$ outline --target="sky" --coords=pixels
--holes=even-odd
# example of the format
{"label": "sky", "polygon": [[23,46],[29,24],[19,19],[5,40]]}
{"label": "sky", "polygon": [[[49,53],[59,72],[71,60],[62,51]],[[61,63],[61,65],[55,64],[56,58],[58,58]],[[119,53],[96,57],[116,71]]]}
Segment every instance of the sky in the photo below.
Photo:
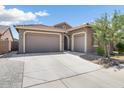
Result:
{"label": "sky", "polygon": [[89,23],[94,21],[101,16],[106,13],[108,13],[110,15],[115,11],[113,10],[117,10],[121,11],[122,14],[124,14],[124,5],[120,6],[120,5],[113,6],[115,5],[106,6],[108,5],[79,5],[81,6],[77,5],[78,6],[74,5],[57,5],[59,6],[53,5],[47,5],[49,6],[43,5],[16,5],[18,6],[12,5],[9,5],[5,6],[0,6],[0,24],[5,25],[11,25],[12,29],[12,31],[14,38],[18,38],[18,34],[12,26],[12,25],[19,24],[40,24],[51,25],[51,26],[61,22],[66,22],[72,26],[77,26],[82,24]]}

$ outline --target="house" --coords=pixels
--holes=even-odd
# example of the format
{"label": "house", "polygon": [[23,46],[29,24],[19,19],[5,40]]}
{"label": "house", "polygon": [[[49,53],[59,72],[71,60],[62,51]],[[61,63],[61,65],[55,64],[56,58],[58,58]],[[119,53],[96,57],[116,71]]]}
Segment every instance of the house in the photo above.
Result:
{"label": "house", "polygon": [[92,52],[93,48],[93,32],[91,26],[87,24],[75,27],[70,26],[70,25],[65,22],[61,23],[60,23],[53,26],[48,26],[40,24],[28,25],[17,25],[15,26],[17,31],[18,31],[19,35],[19,53],[29,53],[46,52],[50,52],[67,51],[85,52]]}
{"label": "house", "polygon": [[6,26],[0,25],[0,54],[6,53],[12,50],[12,48],[13,36],[11,30],[9,26]]}

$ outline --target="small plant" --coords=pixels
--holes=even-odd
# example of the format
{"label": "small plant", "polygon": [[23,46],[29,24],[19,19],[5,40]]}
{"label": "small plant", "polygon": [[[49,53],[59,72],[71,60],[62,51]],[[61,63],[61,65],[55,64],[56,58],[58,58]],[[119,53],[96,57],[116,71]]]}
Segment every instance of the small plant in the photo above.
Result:
{"label": "small plant", "polygon": [[101,56],[105,55],[104,54],[104,49],[100,47],[99,46],[96,50],[97,54]]}
{"label": "small plant", "polygon": [[119,55],[120,53],[121,55],[124,51],[124,43],[121,43],[121,42],[116,45]]}

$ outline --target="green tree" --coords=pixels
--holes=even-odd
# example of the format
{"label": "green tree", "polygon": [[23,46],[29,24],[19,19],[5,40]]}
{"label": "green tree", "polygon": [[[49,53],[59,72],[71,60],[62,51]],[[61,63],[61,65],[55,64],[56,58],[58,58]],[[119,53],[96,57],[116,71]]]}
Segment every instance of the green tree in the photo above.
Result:
{"label": "green tree", "polygon": [[95,21],[96,22],[92,25],[95,32],[94,34],[94,38],[98,43],[99,47],[103,48],[104,50],[105,55],[106,57],[110,57],[110,40],[111,42],[110,38],[111,40],[110,35],[110,22],[108,18],[108,16],[106,13],[105,15]]}
{"label": "green tree", "polygon": [[109,58],[110,58],[110,55],[115,48],[118,43],[120,42],[124,42],[124,15],[123,15],[119,12],[118,11],[114,11],[114,12],[110,18],[105,12],[105,15],[96,20],[92,26],[94,30],[94,39],[97,43],[99,47],[104,49],[104,55]]}
{"label": "green tree", "polygon": [[110,24],[111,24],[111,51],[113,51],[116,45],[120,42],[121,42],[121,40],[124,34],[123,33],[124,28],[123,30],[124,22],[124,16],[123,14],[122,16],[120,12],[115,10],[112,16]]}

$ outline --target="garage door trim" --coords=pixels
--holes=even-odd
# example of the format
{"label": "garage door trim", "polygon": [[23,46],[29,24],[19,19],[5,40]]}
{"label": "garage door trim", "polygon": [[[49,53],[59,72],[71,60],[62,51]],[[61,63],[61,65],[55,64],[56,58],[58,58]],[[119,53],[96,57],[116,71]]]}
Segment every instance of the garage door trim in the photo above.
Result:
{"label": "garage door trim", "polygon": [[72,45],[71,50],[74,51],[74,36],[80,34],[84,34],[85,38],[85,39],[84,43],[85,41],[84,52],[87,52],[87,33],[85,32],[79,32],[77,33],[73,33],[72,36],[72,40],[71,47]]}
{"label": "garage door trim", "polygon": [[60,47],[60,51],[62,51],[62,37],[61,33],[56,33],[46,32],[42,32],[30,31],[25,31],[23,35],[23,53],[25,53],[25,48],[26,50],[25,44],[26,46],[25,42],[26,44],[25,40],[26,42],[25,37],[26,33],[30,32],[31,33],[35,33],[46,34],[50,34],[59,35],[60,41],[59,39]]}

